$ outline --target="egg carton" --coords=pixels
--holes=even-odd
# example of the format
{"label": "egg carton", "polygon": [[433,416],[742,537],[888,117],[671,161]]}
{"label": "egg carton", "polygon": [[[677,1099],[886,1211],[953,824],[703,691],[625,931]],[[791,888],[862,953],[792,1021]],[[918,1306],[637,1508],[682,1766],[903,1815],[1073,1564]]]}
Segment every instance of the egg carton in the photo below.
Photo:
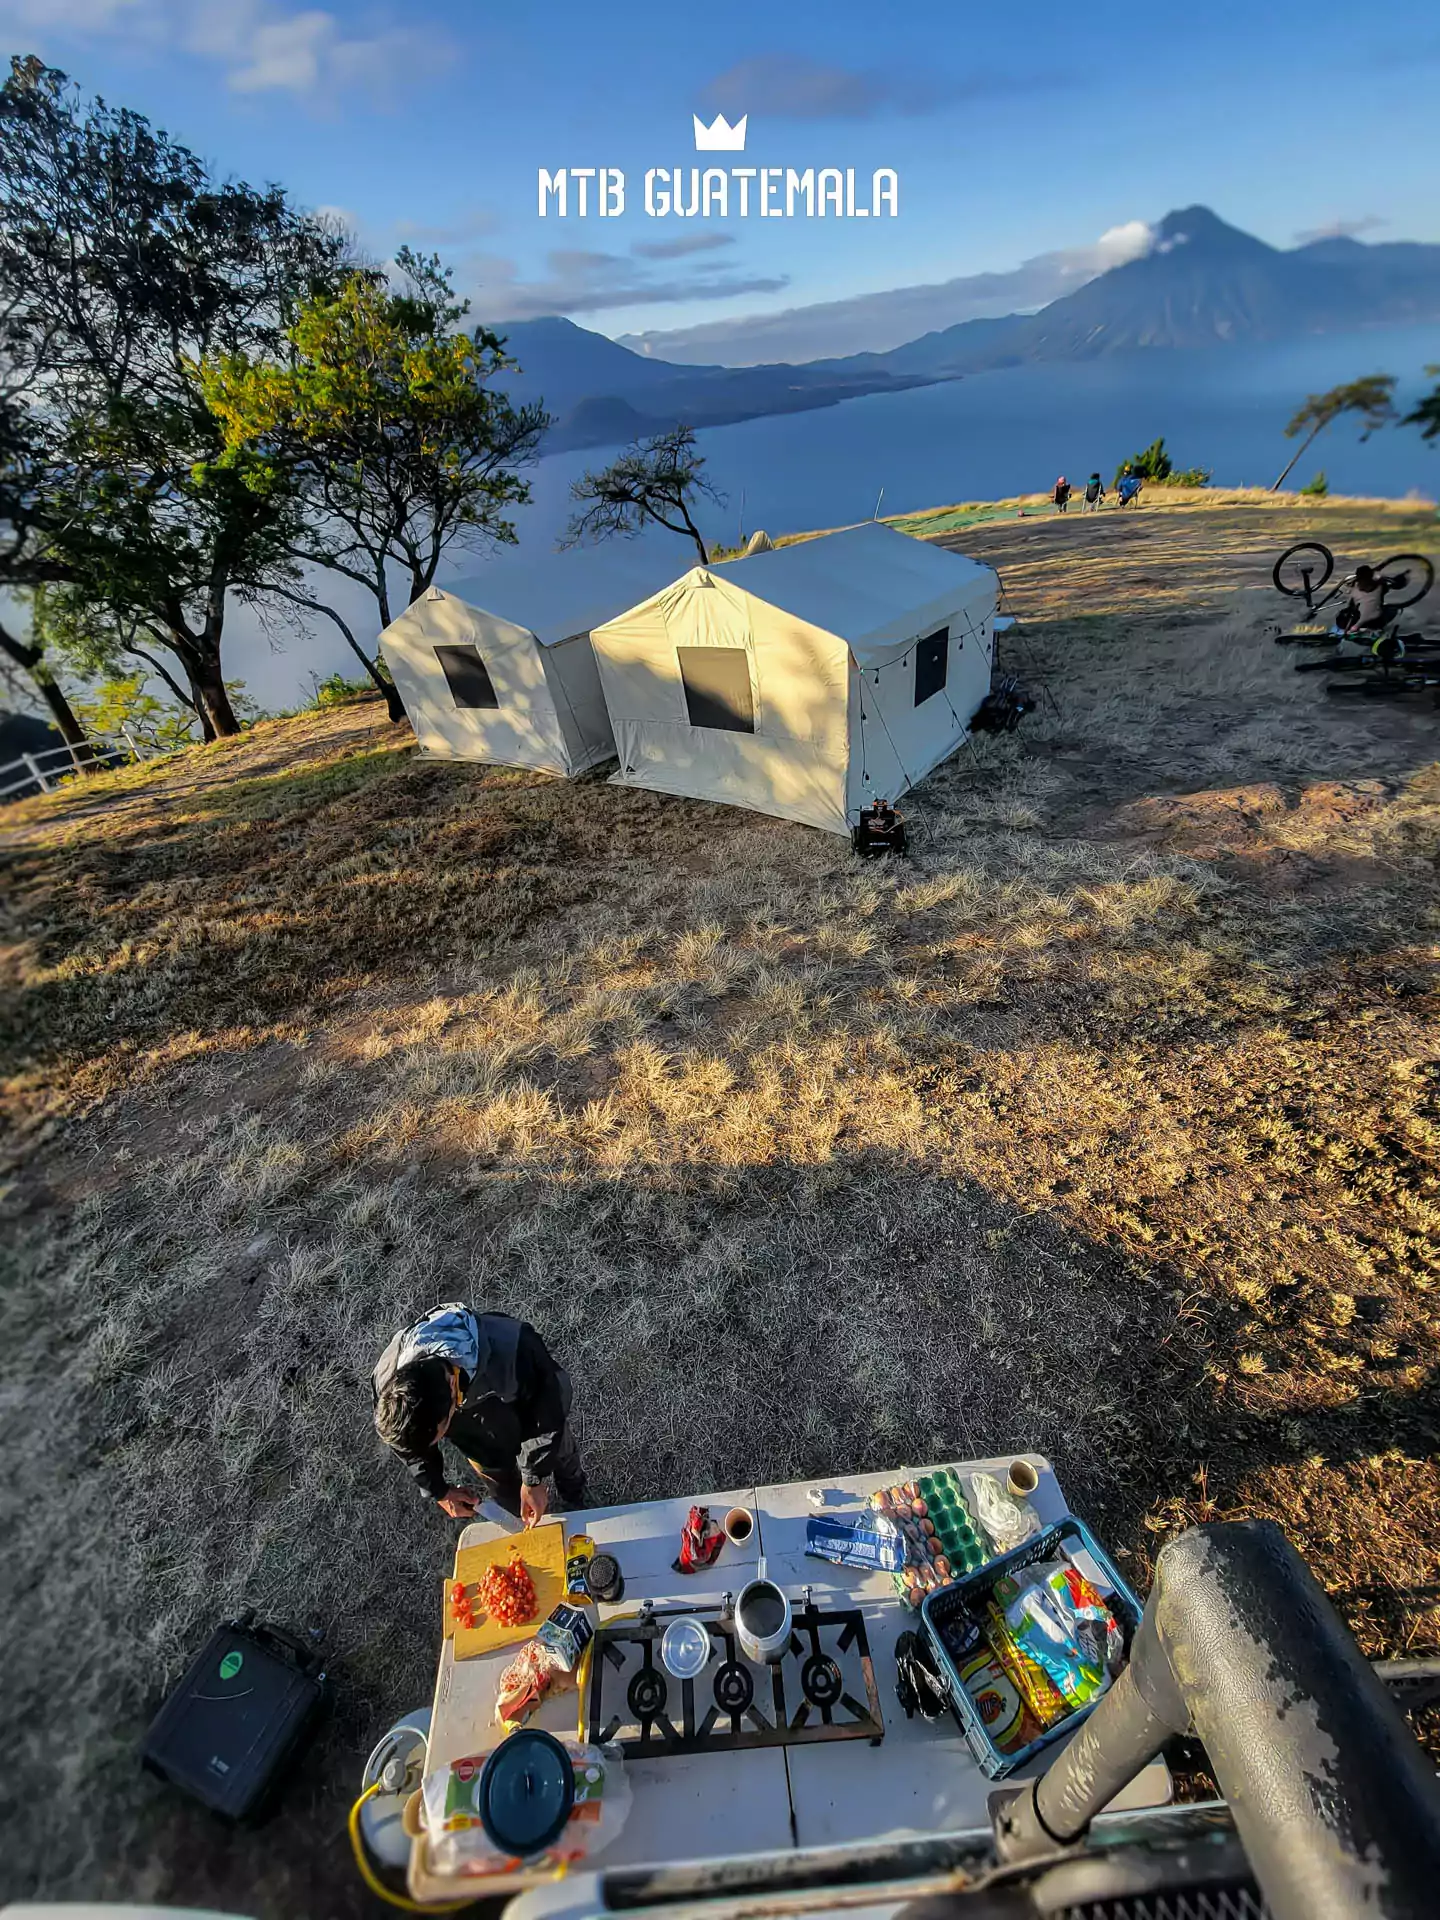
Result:
{"label": "egg carton", "polygon": [[942,1543],[945,1556],[951,1561],[953,1578],[958,1579],[977,1569],[993,1556],[993,1547],[977,1526],[965,1497],[958,1474],[947,1468],[935,1474],[924,1476],[919,1482],[920,1494],[935,1528],[935,1535]]}
{"label": "egg carton", "polygon": [[940,1589],[979,1567],[992,1555],[975,1526],[956,1474],[949,1469],[882,1490],[871,1497],[871,1504],[898,1524],[907,1547],[907,1565],[893,1576],[898,1594],[913,1609],[917,1609],[927,1593]]}

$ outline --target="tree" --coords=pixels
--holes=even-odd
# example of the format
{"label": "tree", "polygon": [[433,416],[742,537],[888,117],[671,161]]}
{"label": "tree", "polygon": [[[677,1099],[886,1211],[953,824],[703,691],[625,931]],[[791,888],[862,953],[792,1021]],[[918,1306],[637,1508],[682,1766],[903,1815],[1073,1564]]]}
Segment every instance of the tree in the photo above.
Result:
{"label": "tree", "polygon": [[[41,518],[40,463],[25,412],[6,395],[0,393],[0,584],[14,585],[32,567]],[[64,741],[77,748],[85,743],[84,730],[56,677],[54,659],[33,629],[28,640],[13,632],[7,622],[0,621],[0,661],[13,672],[24,675],[41,697]]]}
{"label": "tree", "polygon": [[1299,489],[1301,496],[1318,499],[1328,498],[1329,490],[1328,480],[1324,469],[1319,469],[1309,482]]}
{"label": "tree", "polygon": [[[1433,441],[1440,433],[1440,383],[1418,402],[1414,410],[1404,417],[1402,424],[1419,426],[1424,440]],[[1440,363],[1425,366],[1425,372],[1430,378],[1440,380]]]}
{"label": "tree", "polygon": [[631,444],[602,472],[587,472],[571,486],[571,498],[582,508],[570,521],[561,545],[568,547],[617,535],[635,537],[649,521],[693,539],[702,565],[709,563],[708,551],[690,510],[701,495],[723,505],[724,498],[702,474],[706,459],[696,451],[695,430],[682,424],[666,431]]}
{"label": "tree", "polygon": [[193,743],[197,736],[197,717],[192,707],[163,702],[148,690],[143,673],[103,678],[74,702],[91,730],[101,736],[118,735],[158,753],[175,752]]}
{"label": "tree", "polygon": [[1365,423],[1360,438],[1364,441],[1375,430],[1393,418],[1392,400],[1395,381],[1393,376],[1375,375],[1340,385],[1319,395],[1311,395],[1285,428],[1286,437],[1292,439],[1305,436],[1299,448],[1276,480],[1271,490],[1278,491],[1318,435],[1336,419],[1351,413],[1360,415]]}
{"label": "tree", "polygon": [[1173,463],[1166,450],[1164,439],[1160,437],[1156,439],[1145,449],[1131,457],[1117,468],[1114,484],[1118,486],[1120,480],[1128,470],[1142,479],[1158,483],[1168,480],[1173,472]]}
{"label": "tree", "polygon": [[1154,483],[1182,487],[1200,488],[1208,484],[1212,471],[1198,468],[1176,469],[1166,447],[1163,437],[1159,437],[1147,447],[1118,465],[1112,485],[1118,486],[1127,472]]}
{"label": "tree", "polygon": [[274,352],[299,300],[334,283],[349,249],[339,233],[291,208],[281,188],[212,183],[196,157],[136,113],[82,102],[64,75],[33,58],[16,61],[0,96],[0,327],[5,392],[24,413],[41,468],[30,536],[0,582],[10,587],[65,582],[84,593],[93,609],[171,656],[208,737],[239,730],[220,664],[229,598],[254,599],[293,568],[288,553],[300,507],[275,488],[257,493],[239,472],[218,467],[223,439],[194,372],[208,354]]}
{"label": "tree", "polygon": [[[550,418],[539,404],[516,407],[496,381],[515,367],[496,333],[458,330],[469,304],[455,297],[448,270],[405,249],[396,260],[403,282],[397,290],[378,271],[351,271],[336,292],[305,301],[287,331],[283,358],[230,353],[211,356],[199,368],[203,391],[225,434],[223,465],[239,472],[257,496],[296,494],[307,510],[291,540],[290,557],[356,581],[374,595],[382,627],[392,620],[391,568],[400,572],[408,605],[429,588],[448,549],[516,540],[506,509],[529,500],[531,488],[513,469],[534,455]],[[397,693],[338,613],[290,581],[272,590],[333,620],[389,700],[392,719],[405,717]]]}

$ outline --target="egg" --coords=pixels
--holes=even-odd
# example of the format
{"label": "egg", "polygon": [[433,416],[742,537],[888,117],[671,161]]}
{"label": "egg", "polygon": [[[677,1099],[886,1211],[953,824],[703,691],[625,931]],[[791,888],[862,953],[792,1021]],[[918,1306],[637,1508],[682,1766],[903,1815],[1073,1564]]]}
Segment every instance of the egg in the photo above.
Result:
{"label": "egg", "polygon": [[936,1528],[934,1522],[927,1518],[922,1521],[922,1527],[923,1531],[927,1537],[933,1537],[936,1533]]}
{"label": "egg", "polygon": [[917,1497],[911,1501],[911,1511],[917,1518],[924,1518],[928,1513],[927,1503],[922,1499]]}
{"label": "egg", "polygon": [[934,1565],[937,1573],[944,1579],[949,1579],[951,1572],[951,1564],[947,1556],[941,1555],[936,1558]]}
{"label": "egg", "polygon": [[902,1577],[908,1587],[913,1589],[918,1583],[920,1578],[919,1570],[913,1566],[907,1566]]}

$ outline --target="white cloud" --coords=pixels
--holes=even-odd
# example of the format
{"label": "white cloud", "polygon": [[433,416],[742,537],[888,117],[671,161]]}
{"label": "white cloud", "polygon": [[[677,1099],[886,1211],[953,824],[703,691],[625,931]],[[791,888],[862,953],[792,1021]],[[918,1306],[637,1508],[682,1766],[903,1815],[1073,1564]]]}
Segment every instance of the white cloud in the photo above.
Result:
{"label": "white cloud", "polygon": [[798,120],[862,120],[885,114],[910,116],[934,112],[953,104],[1045,90],[1063,83],[1058,75],[1035,65],[1008,73],[978,68],[962,73],[946,73],[941,66],[906,72],[845,68],[792,52],[775,51],[746,57],[711,79],[700,96],[706,109]]}
{"label": "white cloud", "polygon": [[1355,218],[1337,218],[1313,228],[1296,232],[1294,237],[1297,244],[1304,245],[1329,239],[1342,238],[1352,239],[1390,224],[1387,220],[1373,213]]}
{"label": "white cloud", "polygon": [[622,336],[625,345],[660,358],[741,365],[838,357],[865,351],[884,351],[928,333],[976,318],[995,318],[1044,306],[1110,269],[1147,254],[1155,243],[1150,224],[1134,219],[1105,231],[1094,244],[1037,255],[1009,271],[957,277],[940,283],[919,285],[674,330]]}
{"label": "white cloud", "polygon": [[321,8],[288,9],[278,0],[0,0],[0,30],[38,42],[43,53],[58,43],[78,44],[114,37],[179,51],[221,66],[231,90],[247,94],[285,93],[297,98],[328,99],[353,89],[382,97],[393,89],[398,76],[448,55],[443,38],[434,28],[379,26],[365,33],[350,32],[335,13]]}
{"label": "white cloud", "polygon": [[779,291],[787,284],[788,276],[753,276],[708,260],[658,279],[633,256],[580,249],[558,249],[546,255],[547,278],[523,281],[515,262],[495,255],[475,255],[460,263],[457,276],[478,315],[485,321],[522,320],[551,314],[576,315],[643,305],[743,297]]}

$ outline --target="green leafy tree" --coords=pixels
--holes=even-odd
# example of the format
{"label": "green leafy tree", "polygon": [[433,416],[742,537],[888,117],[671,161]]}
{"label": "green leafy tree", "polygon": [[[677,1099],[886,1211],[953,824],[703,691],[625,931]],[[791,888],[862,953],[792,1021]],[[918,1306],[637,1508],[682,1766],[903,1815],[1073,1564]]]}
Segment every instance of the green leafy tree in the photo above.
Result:
{"label": "green leafy tree", "polygon": [[1394,376],[1376,375],[1339,385],[1322,394],[1311,395],[1285,428],[1286,438],[1303,438],[1297,451],[1278,477],[1271,490],[1278,491],[1318,435],[1337,419],[1349,414],[1358,415],[1365,424],[1360,439],[1367,439],[1371,433],[1394,418],[1393,401]]}
{"label": "green leafy tree", "polygon": [[[27,416],[11,398],[0,393],[0,585],[16,586],[31,570],[42,535],[42,465]],[[12,618],[0,619],[0,663],[19,684],[40,696],[61,736],[70,746],[84,745],[85,730],[57,677],[57,661],[34,629],[26,636],[15,630]]]}
{"label": "green leafy tree", "polygon": [[586,473],[571,486],[571,497],[580,510],[571,518],[561,545],[567,547],[615,536],[635,537],[650,522],[692,539],[703,565],[710,563],[707,548],[691,511],[702,496],[722,505],[724,498],[704,476],[705,458],[697,452],[695,430],[682,424],[631,444],[604,470]]}
{"label": "green leafy tree", "polygon": [[1128,471],[1142,479],[1158,483],[1169,480],[1173,472],[1173,463],[1166,450],[1163,437],[1158,437],[1143,450],[1131,456],[1117,468],[1113,484],[1118,486],[1120,480]]}
{"label": "green leafy tree", "polygon": [[1299,489],[1301,496],[1318,499],[1328,498],[1329,491],[1328,480],[1325,472],[1322,468],[1316,472],[1312,479]]}
{"label": "green leafy tree", "polygon": [[242,472],[219,467],[223,438],[194,371],[208,355],[274,353],[299,300],[335,282],[349,250],[341,235],[291,208],[281,188],[212,183],[198,158],[133,112],[82,101],[63,75],[32,57],[16,61],[0,96],[0,386],[22,413],[38,470],[26,542],[11,556],[0,586],[62,582],[82,586],[91,604],[168,656],[207,735],[234,733],[239,724],[222,675],[221,650],[227,607],[294,575],[290,550],[303,507],[280,489],[254,490]]}
{"label": "green leafy tree", "polygon": [[[382,628],[393,618],[392,573],[400,575],[407,605],[428,589],[447,550],[516,540],[508,510],[531,496],[515,467],[534,457],[549,420],[541,405],[514,406],[499,380],[515,368],[499,336],[483,328],[459,329],[469,305],[454,295],[448,268],[403,249],[397,260],[403,283],[397,290],[378,272],[353,271],[334,293],[306,301],[287,330],[282,355],[265,357],[233,352],[209,356],[198,370],[203,391],[225,435],[225,466],[259,497],[298,497],[305,510],[287,549],[293,562],[323,568],[356,582],[373,595]],[[335,610],[292,581],[272,590],[333,620],[390,702],[391,718],[403,718],[404,710],[387,676]]]}
{"label": "green leafy tree", "polygon": [[85,695],[76,695],[75,706],[94,735],[130,743],[157,753],[175,752],[199,739],[198,719],[192,707],[162,701],[148,689],[144,674],[137,673],[100,679]]}
{"label": "green leafy tree", "polygon": [[[1440,384],[1438,384],[1418,402],[1414,410],[1405,416],[1402,424],[1418,426],[1425,440],[1432,441],[1440,434]],[[1440,382],[1440,364],[1431,364],[1424,367],[1427,376]]]}

